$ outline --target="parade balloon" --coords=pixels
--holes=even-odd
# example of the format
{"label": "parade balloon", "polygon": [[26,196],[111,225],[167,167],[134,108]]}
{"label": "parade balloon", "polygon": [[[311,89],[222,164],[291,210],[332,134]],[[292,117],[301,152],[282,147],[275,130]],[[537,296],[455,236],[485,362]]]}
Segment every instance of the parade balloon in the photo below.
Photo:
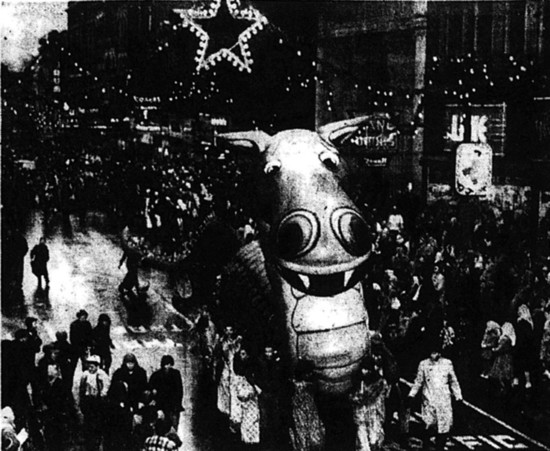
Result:
{"label": "parade balloon", "polygon": [[372,248],[372,236],[370,228],[344,188],[346,166],[334,143],[357,130],[366,118],[357,118],[326,125],[317,132],[299,129],[283,131],[272,136],[260,131],[226,133],[220,137],[234,146],[252,149],[262,161],[264,185],[256,196],[269,204],[258,221],[260,232],[260,242],[278,311],[283,317],[285,342],[292,367],[301,359],[311,361],[320,389],[326,393],[343,393],[351,387],[352,379],[368,349],[368,319],[361,282],[365,274],[365,266]]}

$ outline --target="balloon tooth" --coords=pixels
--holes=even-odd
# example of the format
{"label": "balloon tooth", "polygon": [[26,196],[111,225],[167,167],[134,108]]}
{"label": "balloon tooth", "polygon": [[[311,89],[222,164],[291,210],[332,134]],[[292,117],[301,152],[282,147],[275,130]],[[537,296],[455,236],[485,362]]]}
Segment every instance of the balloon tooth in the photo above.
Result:
{"label": "balloon tooth", "polygon": [[306,289],[309,289],[310,285],[310,280],[308,276],[307,275],[299,274],[299,276],[303,284]]}
{"label": "balloon tooth", "polygon": [[353,274],[353,270],[349,270],[351,271],[346,271],[344,275],[344,286],[347,286]]}

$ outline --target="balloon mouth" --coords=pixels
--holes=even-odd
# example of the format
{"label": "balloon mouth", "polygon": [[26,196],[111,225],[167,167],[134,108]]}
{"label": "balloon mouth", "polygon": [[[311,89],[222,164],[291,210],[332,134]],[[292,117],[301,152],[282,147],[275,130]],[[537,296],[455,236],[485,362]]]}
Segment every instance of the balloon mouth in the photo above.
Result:
{"label": "balloon mouth", "polygon": [[279,271],[282,277],[296,290],[302,293],[317,296],[330,296],[347,291],[355,287],[359,281],[364,278],[366,271],[366,266],[361,258],[360,262],[354,261],[353,264],[342,267],[339,266],[332,268],[332,273],[330,267],[325,269],[326,272],[321,273],[311,272],[311,268],[296,268],[298,271],[286,264],[279,263]]}

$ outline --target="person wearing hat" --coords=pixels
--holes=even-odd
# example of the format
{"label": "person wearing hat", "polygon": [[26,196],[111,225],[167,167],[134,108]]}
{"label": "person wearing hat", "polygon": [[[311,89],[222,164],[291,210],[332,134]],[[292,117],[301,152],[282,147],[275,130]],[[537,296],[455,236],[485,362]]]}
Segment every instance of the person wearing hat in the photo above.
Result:
{"label": "person wearing hat", "polygon": [[76,313],[77,319],[71,323],[69,336],[73,351],[72,366],[71,370],[73,376],[78,360],[80,359],[82,364],[82,368],[85,368],[87,354],[92,342],[92,328],[91,324],[88,320],[88,313],[83,308]]}
{"label": "person wearing hat", "polygon": [[104,407],[110,384],[109,376],[100,368],[100,357],[96,355],[91,355],[86,360],[87,367],[81,377],[79,388],[79,406],[84,418],[83,426],[87,449],[94,450],[99,449],[103,432]]}
{"label": "person wearing hat", "polygon": [[172,356],[168,355],[164,355],[161,360],[161,368],[153,373],[150,378],[149,385],[159,410],[163,411],[166,417],[170,419],[173,427],[177,429],[179,422],[179,415],[182,410],[183,390],[182,378],[179,370],[174,368],[174,360]]}
{"label": "person wearing hat", "polygon": [[136,411],[141,400],[143,393],[147,387],[147,375],[145,370],[139,366],[138,362],[134,354],[129,353],[124,356],[122,364],[114,373],[112,379],[113,384],[120,382],[122,382],[126,384],[128,395],[128,402],[131,410]]}
{"label": "person wearing hat", "polygon": [[445,358],[441,357],[442,343],[434,340],[432,343],[430,357],[420,362],[414,383],[408,398],[413,399],[420,391],[422,395],[422,402],[421,415],[426,428],[424,447],[428,447],[428,435],[435,430],[436,438],[436,450],[444,450],[447,438],[452,426],[453,417],[452,402],[452,396],[458,402],[462,401],[461,389],[451,361]]}

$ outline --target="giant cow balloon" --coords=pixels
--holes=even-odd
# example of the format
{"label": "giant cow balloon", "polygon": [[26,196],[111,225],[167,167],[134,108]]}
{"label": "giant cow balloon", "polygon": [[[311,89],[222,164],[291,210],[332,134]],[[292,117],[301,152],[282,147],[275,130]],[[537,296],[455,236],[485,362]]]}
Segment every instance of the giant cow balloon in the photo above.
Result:
{"label": "giant cow balloon", "polygon": [[260,131],[228,133],[220,136],[234,145],[257,149],[263,162],[264,190],[257,197],[262,197],[270,205],[259,219],[261,248],[265,257],[268,275],[284,321],[288,351],[293,365],[299,359],[312,360],[320,389],[327,393],[342,393],[350,388],[352,376],[368,349],[368,316],[365,307],[360,280],[364,274],[364,267],[371,250],[371,235],[367,223],[344,189],[346,166],[334,144],[357,130],[366,118],[357,118],[326,125],[317,132],[299,129],[283,131],[272,136]]}

